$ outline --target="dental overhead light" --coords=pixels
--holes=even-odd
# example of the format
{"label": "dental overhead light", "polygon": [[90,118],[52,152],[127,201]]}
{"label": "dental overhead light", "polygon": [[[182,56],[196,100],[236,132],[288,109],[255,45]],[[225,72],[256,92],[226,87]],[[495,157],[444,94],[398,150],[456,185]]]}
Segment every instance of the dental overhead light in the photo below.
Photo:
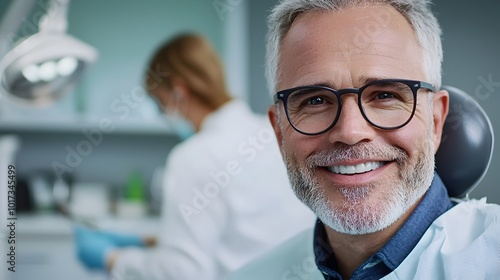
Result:
{"label": "dental overhead light", "polygon": [[[7,96],[14,100],[37,105],[45,105],[51,103],[72,90],[88,66],[97,60],[97,51],[92,47],[67,34],[67,13],[69,0],[51,0],[46,14],[39,20],[39,32],[29,37],[6,52],[0,62],[0,87],[2,94]],[[28,13],[36,0],[32,0],[32,5],[13,0],[11,8],[5,16],[13,20],[25,19],[19,13]],[[5,26],[16,26],[6,18],[0,27],[4,28],[0,35],[6,35]],[[15,33],[17,28],[9,34]],[[0,40],[5,40],[1,36]]]}

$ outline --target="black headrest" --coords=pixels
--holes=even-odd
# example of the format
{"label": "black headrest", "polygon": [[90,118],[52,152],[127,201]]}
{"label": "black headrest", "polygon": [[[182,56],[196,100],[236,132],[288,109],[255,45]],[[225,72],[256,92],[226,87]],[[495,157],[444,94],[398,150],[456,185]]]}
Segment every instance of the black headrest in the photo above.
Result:
{"label": "black headrest", "polygon": [[448,91],[450,96],[449,113],[443,129],[442,141],[436,155],[436,169],[447,188],[449,196],[460,198],[464,197],[476,187],[484,176],[489,166],[493,151],[494,141],[493,129],[490,120],[479,104],[470,96],[462,90],[449,86],[444,86],[443,89]]}

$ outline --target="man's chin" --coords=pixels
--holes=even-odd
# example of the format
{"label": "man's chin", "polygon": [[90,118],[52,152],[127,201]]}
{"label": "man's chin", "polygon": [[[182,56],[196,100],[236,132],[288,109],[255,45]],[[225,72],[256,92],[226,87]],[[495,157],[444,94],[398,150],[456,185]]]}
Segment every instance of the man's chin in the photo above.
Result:
{"label": "man's chin", "polygon": [[383,230],[396,222],[404,214],[404,206],[398,203],[386,204],[385,205],[369,198],[370,197],[353,199],[351,196],[350,198],[334,203],[329,203],[323,202],[323,205],[316,204],[313,210],[322,222],[327,226],[340,233],[351,235],[360,235],[374,233]]}

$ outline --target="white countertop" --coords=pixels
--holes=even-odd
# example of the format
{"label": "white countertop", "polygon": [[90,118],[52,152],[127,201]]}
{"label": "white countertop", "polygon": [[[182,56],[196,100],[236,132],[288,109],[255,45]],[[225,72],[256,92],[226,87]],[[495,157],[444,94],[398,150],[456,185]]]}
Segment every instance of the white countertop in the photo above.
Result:
{"label": "white countertop", "polygon": [[[72,235],[74,223],[64,216],[53,214],[32,214],[28,215],[24,214],[22,215],[18,215],[16,222],[16,233],[18,236],[49,235]],[[105,230],[145,235],[157,235],[161,225],[159,217],[154,217],[149,216],[139,219],[130,219],[104,218],[94,221],[100,229]]]}

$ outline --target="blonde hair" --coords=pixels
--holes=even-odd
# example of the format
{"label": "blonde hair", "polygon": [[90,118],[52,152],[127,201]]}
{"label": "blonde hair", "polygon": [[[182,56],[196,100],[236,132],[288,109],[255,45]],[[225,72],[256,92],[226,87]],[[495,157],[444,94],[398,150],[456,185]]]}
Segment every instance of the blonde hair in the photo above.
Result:
{"label": "blonde hair", "polygon": [[196,34],[181,34],[163,44],[155,53],[152,58],[147,71],[145,79],[146,87],[151,94],[158,94],[158,87],[172,89],[172,79],[179,78],[184,81],[192,94],[212,109],[216,109],[231,99],[226,86],[223,67],[219,57],[209,42],[201,36]]}

